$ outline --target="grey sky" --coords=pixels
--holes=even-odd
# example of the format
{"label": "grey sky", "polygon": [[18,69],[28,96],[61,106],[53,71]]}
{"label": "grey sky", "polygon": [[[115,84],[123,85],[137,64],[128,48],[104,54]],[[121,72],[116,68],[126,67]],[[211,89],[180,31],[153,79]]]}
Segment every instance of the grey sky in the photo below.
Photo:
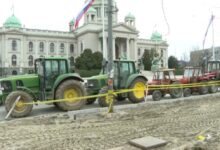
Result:
{"label": "grey sky", "polygon": [[[166,24],[163,16],[161,4],[161,0],[116,0],[119,10],[119,19],[120,23],[124,20],[124,16],[130,12],[136,16],[136,26],[140,33],[140,38],[150,38],[153,30],[157,29],[158,32],[162,33],[164,38],[168,41],[169,47],[169,55],[174,55],[180,58],[183,56],[183,52],[189,54],[189,51],[197,47],[202,48],[202,43],[204,36],[212,11],[216,17],[214,24],[215,34],[215,46],[220,46],[220,8],[213,8],[216,7],[220,7],[220,0],[164,0],[164,5],[166,16],[170,26],[170,31],[169,35],[165,36],[168,32]],[[23,25],[28,28],[44,29],[55,30],[68,31],[68,24],[72,17],[75,17],[82,7],[84,0],[0,0],[0,27],[12,13],[11,8],[14,3],[15,14],[20,20]],[[212,43],[212,30],[210,29],[206,41],[205,47],[211,47]],[[80,23],[81,25],[83,22],[83,18]]]}

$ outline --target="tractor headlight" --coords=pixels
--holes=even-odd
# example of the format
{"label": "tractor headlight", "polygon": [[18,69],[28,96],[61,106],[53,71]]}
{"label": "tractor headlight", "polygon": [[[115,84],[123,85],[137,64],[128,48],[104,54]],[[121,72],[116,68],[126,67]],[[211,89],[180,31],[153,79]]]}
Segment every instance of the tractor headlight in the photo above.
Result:
{"label": "tractor headlight", "polygon": [[86,88],[88,84],[88,80],[85,79],[83,83],[83,84]]}

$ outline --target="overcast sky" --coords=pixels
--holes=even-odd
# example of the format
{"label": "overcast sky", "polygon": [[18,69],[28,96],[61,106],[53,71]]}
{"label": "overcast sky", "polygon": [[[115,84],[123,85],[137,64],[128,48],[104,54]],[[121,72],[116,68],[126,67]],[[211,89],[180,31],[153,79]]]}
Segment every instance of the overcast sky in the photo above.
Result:
{"label": "overcast sky", "polygon": [[[163,35],[164,40],[167,40],[169,47],[169,55],[174,55],[180,59],[184,53],[189,54],[190,50],[197,48],[202,48],[202,44],[207,26],[211,17],[212,11],[216,18],[214,24],[214,33],[215,46],[220,46],[220,0],[164,0],[164,8],[170,29],[168,36],[168,28],[164,19],[162,9],[161,0],[116,0],[119,11],[119,22],[124,21],[124,17],[130,12],[136,16],[136,26],[140,33],[140,38],[150,38],[152,33],[155,29]],[[21,23],[27,28],[46,29],[53,30],[68,31],[68,24],[71,19],[76,16],[82,7],[85,0],[0,0],[0,27],[12,13],[11,9],[13,4],[14,5],[16,17],[20,19]],[[212,29],[211,27],[207,36],[205,47],[212,47]],[[82,26],[83,18],[80,23]]]}

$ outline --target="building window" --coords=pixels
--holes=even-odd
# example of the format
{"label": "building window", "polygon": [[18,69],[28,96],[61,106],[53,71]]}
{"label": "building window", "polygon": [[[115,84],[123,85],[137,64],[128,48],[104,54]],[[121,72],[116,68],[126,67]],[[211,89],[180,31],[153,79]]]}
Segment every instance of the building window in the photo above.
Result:
{"label": "building window", "polygon": [[15,51],[17,50],[17,44],[16,40],[13,40],[12,43],[12,50]]}
{"label": "building window", "polygon": [[161,54],[162,58],[164,55],[163,51],[165,50],[161,49]]}
{"label": "building window", "polygon": [[39,45],[40,51],[40,52],[44,52],[44,43],[42,42],[41,41]]}
{"label": "building window", "polygon": [[141,49],[139,47],[138,52],[138,56],[142,55],[141,54]]}
{"label": "building window", "polygon": [[17,56],[16,55],[12,55],[12,66],[16,66],[17,64]]}
{"label": "building window", "polygon": [[81,54],[83,51],[83,43],[81,41],[81,47],[80,45],[81,49]]}
{"label": "building window", "polygon": [[60,52],[63,53],[64,53],[64,48],[65,50],[64,43],[61,43],[60,46]]}
{"label": "building window", "polygon": [[95,19],[95,15],[91,15],[91,20],[94,21]]}
{"label": "building window", "polygon": [[74,66],[74,57],[71,57],[69,58],[70,62],[70,66]]}
{"label": "building window", "polygon": [[12,75],[17,75],[17,71],[15,70],[13,70],[12,73]]}
{"label": "building window", "polygon": [[32,52],[33,50],[33,42],[29,42],[29,51]]}
{"label": "building window", "polygon": [[33,56],[31,54],[28,58],[28,62],[29,66],[33,66]]}
{"label": "building window", "polygon": [[74,53],[74,45],[72,43],[70,46],[70,53]]}
{"label": "building window", "polygon": [[50,43],[50,52],[53,53],[54,53],[54,47],[55,47],[54,43]]}

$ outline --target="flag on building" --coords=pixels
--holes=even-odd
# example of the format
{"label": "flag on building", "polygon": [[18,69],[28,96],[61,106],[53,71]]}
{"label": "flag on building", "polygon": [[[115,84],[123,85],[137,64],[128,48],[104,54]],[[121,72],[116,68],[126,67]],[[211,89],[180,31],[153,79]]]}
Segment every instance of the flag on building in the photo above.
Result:
{"label": "flag on building", "polygon": [[84,4],[83,8],[77,16],[76,19],[75,24],[75,28],[77,28],[79,24],[79,22],[82,17],[87,11],[91,6],[95,0],[86,0],[88,1]]}
{"label": "flag on building", "polygon": [[208,33],[208,31],[210,27],[211,23],[212,24],[215,17],[213,14],[211,17],[207,28],[206,31],[203,41],[203,48],[204,50],[205,40]]}

